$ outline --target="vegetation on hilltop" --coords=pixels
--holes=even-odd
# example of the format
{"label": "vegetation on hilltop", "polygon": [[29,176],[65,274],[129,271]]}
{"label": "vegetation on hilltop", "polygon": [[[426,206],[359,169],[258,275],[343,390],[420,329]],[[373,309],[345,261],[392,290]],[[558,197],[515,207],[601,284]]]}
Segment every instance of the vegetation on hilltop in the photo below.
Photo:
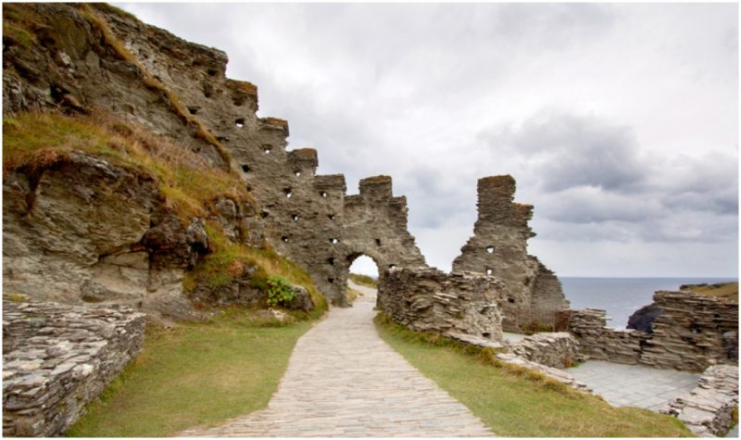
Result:
{"label": "vegetation on hilltop", "polygon": [[738,282],[729,282],[725,283],[707,284],[684,285],[680,287],[680,290],[687,291],[698,294],[726,300],[738,303]]}
{"label": "vegetation on hilltop", "polygon": [[420,371],[468,408],[498,435],[508,437],[684,437],[692,435],[678,419],[647,410],[627,407],[615,408],[596,396],[574,390],[566,385],[552,380],[535,371],[503,363],[497,359],[492,349],[480,348],[437,336],[408,330],[379,315],[375,321],[380,336]]}

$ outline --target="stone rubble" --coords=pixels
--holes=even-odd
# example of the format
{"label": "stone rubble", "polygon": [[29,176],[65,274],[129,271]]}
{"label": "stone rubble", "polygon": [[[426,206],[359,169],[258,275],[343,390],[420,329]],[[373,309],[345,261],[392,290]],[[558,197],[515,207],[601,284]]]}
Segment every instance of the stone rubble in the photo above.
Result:
{"label": "stone rubble", "polygon": [[738,367],[727,365],[714,365],[705,370],[697,387],[685,395],[680,396],[669,403],[669,408],[666,412],[679,418],[695,435],[705,437],[724,436],[733,423],[733,409],[738,407],[738,386],[739,374]]}
{"label": "stone rubble", "polygon": [[89,308],[64,305],[48,302],[26,301],[14,296],[13,300],[3,299],[3,436],[56,436],[65,432],[81,415],[86,404],[96,398],[103,390],[142,349],[144,339],[145,315],[125,307],[113,308]]}
{"label": "stone rubble", "polygon": [[559,332],[555,333],[540,333],[528,336],[519,341],[509,343],[510,351],[514,354],[526,360],[551,367],[556,368],[567,368],[584,361],[585,357],[581,354],[580,345],[576,338],[570,334],[565,332]]}

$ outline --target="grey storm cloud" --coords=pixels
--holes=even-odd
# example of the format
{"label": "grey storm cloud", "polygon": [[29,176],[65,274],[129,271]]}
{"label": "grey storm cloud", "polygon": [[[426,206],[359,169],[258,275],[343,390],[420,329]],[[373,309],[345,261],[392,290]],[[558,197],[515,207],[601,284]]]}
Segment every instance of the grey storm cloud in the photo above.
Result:
{"label": "grey storm cloud", "polygon": [[[289,148],[317,148],[320,174],[345,173],[349,194],[356,193],[359,178],[382,174],[393,176],[395,195],[407,195],[410,228],[431,265],[447,268],[471,233],[476,216],[476,180],[487,175],[512,174],[517,180],[517,201],[535,205],[532,226],[539,236],[529,241],[534,253],[560,274],[603,275],[672,275],[694,273],[725,275],[738,272],[738,5],[732,4],[196,4],[120,3],[121,7],[188,40],[220,48],[229,54],[228,76],[256,83],[260,98],[260,115],[286,118],[290,125]],[[621,251],[639,256],[637,265]]]}

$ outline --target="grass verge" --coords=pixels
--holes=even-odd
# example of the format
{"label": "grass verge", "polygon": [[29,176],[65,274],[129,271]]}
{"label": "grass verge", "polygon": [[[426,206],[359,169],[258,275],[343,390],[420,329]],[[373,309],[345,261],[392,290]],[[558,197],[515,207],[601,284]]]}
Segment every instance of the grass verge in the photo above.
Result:
{"label": "grass verge", "polygon": [[691,436],[690,432],[675,418],[636,408],[614,408],[600,398],[565,387],[554,386],[549,380],[501,365],[488,351],[465,346],[456,342],[411,331],[388,321],[380,314],[375,321],[380,336],[419,370],[467,407],[499,436],[518,437],[681,437]]}
{"label": "grass verge", "polygon": [[287,362],[297,340],[311,325],[306,321],[283,327],[267,327],[253,321],[244,313],[230,313],[219,322],[208,324],[183,324],[173,329],[153,328],[148,330],[143,352],[104,392],[99,400],[88,406],[89,411],[66,434],[73,437],[151,437],[172,436],[185,429],[196,426],[212,426],[233,417],[265,408],[287,366]]}

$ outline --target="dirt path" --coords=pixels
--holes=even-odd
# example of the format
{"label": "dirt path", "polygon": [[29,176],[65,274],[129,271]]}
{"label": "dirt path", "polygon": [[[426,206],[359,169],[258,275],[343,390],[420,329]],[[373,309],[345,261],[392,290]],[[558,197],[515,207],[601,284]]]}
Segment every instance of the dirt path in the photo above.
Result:
{"label": "dirt path", "polygon": [[321,436],[334,437],[427,437],[492,436],[491,431],[465,407],[424,376],[379,338],[372,321],[374,313],[376,290],[360,286],[352,286],[365,295],[357,299],[352,308],[331,310],[328,316],[308,332],[298,341],[278,389],[265,409],[232,420],[221,426],[205,430],[190,430],[183,432],[182,436],[238,436],[283,437]]}

